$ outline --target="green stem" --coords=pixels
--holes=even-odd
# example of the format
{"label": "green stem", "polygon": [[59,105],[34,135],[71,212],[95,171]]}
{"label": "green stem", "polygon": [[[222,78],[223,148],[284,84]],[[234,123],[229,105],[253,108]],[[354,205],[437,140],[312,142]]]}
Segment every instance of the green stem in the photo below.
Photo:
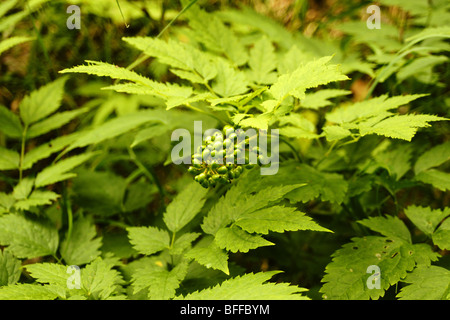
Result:
{"label": "green stem", "polygon": [[293,152],[294,156],[298,162],[302,162],[301,158],[298,153],[296,149],[295,149],[293,145],[286,140],[280,136],[279,138],[280,140],[281,141],[287,145]]}
{"label": "green stem", "polygon": [[153,170],[148,170],[145,166],[137,157],[137,156],[134,151],[131,147],[128,147],[128,152],[132,161],[142,172],[149,180],[154,182],[156,185],[159,191],[161,198],[161,210],[162,210],[164,206],[164,202],[165,192],[156,175]]}
{"label": "green stem", "polygon": [[19,162],[19,181],[22,181],[23,173],[23,163],[25,152],[25,146],[26,138],[28,127],[26,124],[22,133],[21,146],[21,150]]}

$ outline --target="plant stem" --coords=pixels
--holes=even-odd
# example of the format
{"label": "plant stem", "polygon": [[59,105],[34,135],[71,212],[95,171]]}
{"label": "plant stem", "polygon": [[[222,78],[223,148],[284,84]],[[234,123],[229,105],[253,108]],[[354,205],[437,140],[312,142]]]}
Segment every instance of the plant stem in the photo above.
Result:
{"label": "plant stem", "polygon": [[291,143],[290,143],[286,140],[280,136],[279,139],[288,146],[289,146],[289,147],[293,152],[294,156],[298,162],[303,162],[297,151]]}
{"label": "plant stem", "polygon": [[25,151],[25,146],[26,138],[28,127],[26,124],[22,133],[21,146],[21,150],[19,162],[19,181],[22,181],[23,173],[23,163]]}
{"label": "plant stem", "polygon": [[143,163],[138,159],[134,151],[131,147],[128,147],[128,152],[130,156],[131,159],[134,163],[150,181],[153,181],[156,185],[159,191],[161,198],[161,210],[163,210],[164,206],[164,202],[165,192],[160,183],[155,173],[151,170],[147,169]]}

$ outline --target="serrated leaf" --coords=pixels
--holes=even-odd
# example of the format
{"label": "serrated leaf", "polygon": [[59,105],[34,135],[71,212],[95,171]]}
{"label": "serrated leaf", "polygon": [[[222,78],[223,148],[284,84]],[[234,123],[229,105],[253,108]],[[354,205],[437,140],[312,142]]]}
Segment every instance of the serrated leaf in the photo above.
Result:
{"label": "serrated leaf", "polygon": [[21,261],[16,258],[6,249],[2,251],[0,249],[0,287],[15,284],[19,280],[21,273]]}
{"label": "serrated leaf", "polygon": [[189,265],[186,261],[182,261],[171,270],[169,271],[165,268],[158,268],[152,267],[140,269],[133,274],[133,284],[136,292],[148,287],[148,298],[152,300],[167,300],[175,297],[176,289],[180,286],[180,282],[184,279]]}
{"label": "serrated leaf", "polygon": [[1,147],[0,148],[0,170],[12,170],[17,169],[19,168],[20,156],[16,151],[11,150]]}
{"label": "serrated leaf", "polygon": [[140,75],[134,71],[114,65],[108,63],[88,60],[86,59],[87,65],[83,65],[77,66],[59,71],[59,73],[84,73],[97,76],[108,77],[115,79],[126,80],[140,84],[152,86],[154,82],[148,78]]}
{"label": "serrated leaf", "polygon": [[45,285],[47,286],[25,283],[20,283],[22,284],[17,284],[6,286],[0,288],[0,299],[3,300],[53,300],[59,297],[58,293],[52,290],[52,286]]}
{"label": "serrated leaf", "polygon": [[206,195],[208,190],[202,187],[197,182],[191,182],[191,184],[185,187],[172,201],[167,207],[163,219],[169,230],[173,232],[178,232],[198,214],[206,201]]}
{"label": "serrated leaf", "polygon": [[280,206],[272,206],[272,207],[261,209],[248,214],[241,215],[234,223],[249,233],[255,233],[268,234],[270,231],[277,232],[304,230],[325,231],[331,232],[331,231],[319,225],[303,213],[295,210],[297,208]]}
{"label": "serrated leaf", "polygon": [[398,238],[407,243],[411,243],[411,236],[409,231],[405,224],[397,217],[387,215],[389,216],[384,216],[372,217],[358,221],[359,223],[376,232],[380,233],[385,236],[394,239]]}
{"label": "serrated leaf", "polygon": [[222,228],[217,231],[214,240],[218,247],[225,249],[232,252],[241,252],[245,253],[250,250],[258,248],[258,247],[274,245],[275,244],[265,239],[259,235],[251,234],[241,229],[240,227],[233,225],[234,226]]}
{"label": "serrated leaf", "polygon": [[339,126],[334,125],[330,126],[322,127],[325,134],[327,141],[331,141],[340,140],[345,138],[351,135],[351,131],[347,129],[341,127]]}
{"label": "serrated leaf", "polygon": [[450,215],[450,208],[445,208],[444,210],[436,209],[434,210],[429,207],[421,207],[412,205],[407,207],[404,211],[409,220],[411,220],[417,228],[418,228],[428,236],[432,236],[435,231],[437,227],[446,217]]}
{"label": "serrated leaf", "polygon": [[307,93],[304,99],[301,100],[300,105],[303,108],[312,109],[316,110],[323,107],[328,106],[332,104],[329,99],[342,96],[351,94],[352,92],[347,90],[337,89],[324,89],[311,93]]}
{"label": "serrated leaf", "polygon": [[305,98],[305,93],[306,89],[315,87],[335,81],[348,80],[349,78],[340,72],[337,65],[328,65],[328,63],[332,57],[328,56],[309,62],[298,67],[297,69],[290,73],[281,75],[275,83],[270,87],[269,91],[277,101],[281,101],[291,95],[301,99]]}
{"label": "serrated leaf", "polygon": [[214,92],[216,92],[219,96],[224,97],[229,97],[244,94],[247,90],[248,82],[244,73],[241,71],[234,69],[228,62],[223,59],[217,59],[216,63],[217,71],[217,76],[213,81],[211,86]]}
{"label": "serrated leaf", "polygon": [[123,40],[142,51],[149,56],[158,58],[161,63],[167,64],[172,67],[171,71],[180,77],[195,83],[200,83],[204,84],[215,77],[217,72],[213,62],[212,57],[205,53],[200,51],[196,48],[185,43],[179,42],[172,39],[165,41],[156,38],[144,37],[124,37]]}
{"label": "serrated leaf", "polygon": [[397,294],[397,297],[402,300],[450,300],[450,271],[442,267],[436,266],[431,266],[427,267],[422,267],[416,268],[411,274],[410,272],[403,281],[409,284],[401,289],[400,293]]}
{"label": "serrated leaf", "polygon": [[164,249],[169,248],[170,242],[170,237],[168,232],[164,230],[161,230],[155,227],[129,227],[127,229],[130,242],[135,250],[143,254],[147,255],[151,255]]}
{"label": "serrated leaf", "polygon": [[76,176],[76,174],[71,172],[70,171],[88,160],[97,153],[85,153],[79,155],[73,156],[59,161],[55,164],[46,168],[38,173],[35,180],[35,187],[40,187],[56,183]]}
{"label": "serrated leaf", "polygon": [[251,273],[236,277],[225,281],[211,288],[206,289],[188,294],[185,296],[177,296],[176,299],[193,300],[293,300],[308,299],[308,298],[298,293],[306,291],[306,289],[284,283],[276,283],[266,282],[280,271],[268,271],[270,272]]}
{"label": "serrated leaf", "polygon": [[13,138],[17,138],[15,139],[21,138],[23,129],[22,125],[19,120],[18,116],[4,106],[0,105],[0,131],[4,133],[7,136]]}
{"label": "serrated leaf", "polygon": [[68,267],[61,264],[53,263],[35,263],[33,264],[26,265],[26,269],[34,279],[38,282],[42,284],[51,284],[62,288],[67,289],[67,281],[70,275],[66,272]]}
{"label": "serrated leaf", "polygon": [[190,258],[196,260],[200,264],[206,267],[222,271],[226,274],[229,275],[228,260],[228,255],[226,251],[218,247],[214,241],[210,241],[209,245],[205,246],[200,246],[198,245],[185,253],[185,257]]}
{"label": "serrated leaf", "polygon": [[81,108],[75,110],[57,113],[45,119],[31,125],[27,133],[27,138],[34,138],[41,135],[61,127],[69,122],[78,116],[88,111],[88,108]]}
{"label": "serrated leaf", "polygon": [[89,298],[106,300],[104,299],[112,298],[115,294],[120,292],[122,283],[124,283],[121,275],[118,270],[113,269],[114,265],[104,260],[99,257],[82,269],[81,270],[81,275],[82,289]]}
{"label": "serrated leaf", "polygon": [[61,255],[65,262],[70,265],[81,265],[89,263],[99,256],[101,252],[99,250],[102,244],[102,237],[97,237],[96,227],[95,226],[90,219],[81,216],[74,222],[70,238],[67,232],[64,240],[61,244]]}
{"label": "serrated leaf", "polygon": [[247,52],[237,36],[233,33],[231,29],[225,26],[217,14],[215,15],[202,10],[197,6],[193,6],[185,13],[189,19],[189,24],[193,31],[193,34],[196,39],[201,42],[209,49],[214,52],[218,52],[224,55],[237,66],[242,65],[247,62],[248,58]]}
{"label": "serrated leaf", "polygon": [[63,77],[32,92],[22,100],[19,106],[20,116],[25,125],[29,125],[42,119],[56,111],[60,106],[64,92],[64,87],[67,77]]}
{"label": "serrated leaf", "polygon": [[371,126],[360,128],[360,134],[363,136],[370,134],[375,134],[385,136],[391,138],[401,139],[403,140],[410,141],[416,133],[419,128],[424,128],[432,126],[428,122],[439,121],[449,120],[448,119],[432,115],[424,114],[409,114],[405,115],[396,115],[382,120]]}
{"label": "serrated leaf", "polygon": [[22,199],[17,201],[14,205],[15,208],[19,210],[28,210],[32,207],[33,207],[52,204],[55,201],[61,196],[52,191],[44,190],[46,191],[40,190],[34,190],[26,199]]}
{"label": "serrated leaf", "polygon": [[433,147],[422,154],[417,160],[414,166],[414,171],[416,175],[423,171],[436,167],[444,163],[450,159],[450,140],[444,143]]}
{"label": "serrated leaf", "polygon": [[37,162],[48,157],[54,153],[61,150],[76,140],[80,135],[79,131],[71,134],[64,136],[59,137],[48,142],[40,145],[32,149],[25,154],[22,165],[22,169],[25,170],[30,168]]}
{"label": "serrated leaf", "polygon": [[16,186],[14,186],[12,194],[15,199],[18,200],[27,199],[30,194],[33,188],[34,184],[34,179],[30,177],[26,177],[20,181],[19,182]]}
{"label": "serrated leaf", "polygon": [[[325,270],[326,273],[321,282],[326,282],[319,291],[324,293],[324,298],[333,300],[338,299],[352,300],[369,299],[377,299],[383,296],[385,292],[390,286],[395,284],[407,275],[407,271],[411,271],[416,266],[416,261],[420,261],[423,265],[428,258],[428,266],[430,257],[429,253],[425,253],[421,245],[412,245],[403,241],[399,238],[395,239],[373,236],[368,236],[363,238],[353,238],[351,243],[347,243],[334,253],[332,262],[328,264]],[[367,271],[368,267],[374,265],[380,267],[380,289],[374,288],[369,289],[367,285],[367,281],[370,275]],[[427,246],[430,252],[431,248]]]}
{"label": "serrated leaf", "polygon": [[273,83],[276,79],[276,74],[274,71],[277,66],[277,62],[274,48],[272,43],[265,35],[256,41],[250,52],[248,64],[251,70],[250,74],[251,78],[255,83],[264,84],[269,84]]}
{"label": "serrated leaf", "polygon": [[331,112],[326,114],[326,119],[331,122],[338,124],[347,123],[369,118],[397,108],[419,98],[426,96],[426,94],[415,94],[413,95],[408,95],[388,97],[387,95],[384,95],[367,100],[357,102],[350,105],[345,105],[337,108]]}
{"label": "serrated leaf", "polygon": [[186,250],[190,249],[192,245],[192,241],[193,243],[201,234],[199,233],[190,232],[180,235],[182,236],[177,237],[173,244],[172,248],[170,248],[170,254],[175,255],[181,254]]}
{"label": "serrated leaf", "polygon": [[0,245],[8,245],[8,249],[18,258],[33,258],[42,256],[53,255],[55,254],[58,246],[59,239],[57,229],[47,221],[33,220],[25,218],[23,215],[17,214],[9,214],[0,217]]}
{"label": "serrated leaf", "polygon": [[35,39],[33,37],[19,36],[14,36],[16,37],[11,37],[4,40],[0,42],[0,56],[4,51],[8,50],[13,47],[22,43],[30,41]]}
{"label": "serrated leaf", "polygon": [[226,226],[236,219],[241,215],[255,211],[269,205],[270,204],[281,200],[286,194],[295,189],[300,187],[302,185],[296,184],[281,186],[271,186],[257,192],[253,195],[251,195],[246,180],[241,180],[238,184],[229,190],[225,196],[221,198],[209,212],[203,221],[202,228],[206,233],[214,234],[221,228]]}
{"label": "serrated leaf", "polygon": [[123,211],[123,207],[122,202],[125,196],[127,189],[127,182],[125,178],[110,171],[93,171],[81,168],[76,171],[77,176],[73,181],[74,198],[78,205],[99,215],[110,216]]}
{"label": "serrated leaf", "polygon": [[93,145],[118,136],[136,128],[146,123],[154,121],[167,123],[167,114],[162,110],[145,110],[121,116],[108,121],[94,128],[80,134],[80,137],[68,147],[67,151],[77,148],[84,147],[88,145]]}
{"label": "serrated leaf", "polygon": [[434,244],[438,246],[440,248],[446,250],[450,250],[450,221],[447,217],[447,219],[443,221],[441,225],[438,228],[433,234],[432,237]]}
{"label": "serrated leaf", "polygon": [[449,173],[434,169],[429,169],[419,173],[415,178],[416,180],[429,184],[438,189],[444,191],[450,190],[450,175]]}

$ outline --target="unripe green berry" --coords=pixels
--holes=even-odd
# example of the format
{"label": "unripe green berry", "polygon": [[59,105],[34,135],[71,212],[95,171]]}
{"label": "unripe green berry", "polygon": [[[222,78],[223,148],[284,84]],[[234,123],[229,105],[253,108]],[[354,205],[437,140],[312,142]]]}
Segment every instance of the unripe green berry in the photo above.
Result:
{"label": "unripe green berry", "polygon": [[209,149],[205,149],[202,154],[203,159],[205,159],[209,156],[210,156],[211,153]]}
{"label": "unripe green berry", "polygon": [[218,168],[217,171],[218,173],[222,174],[226,174],[228,170],[226,166],[222,166]]}

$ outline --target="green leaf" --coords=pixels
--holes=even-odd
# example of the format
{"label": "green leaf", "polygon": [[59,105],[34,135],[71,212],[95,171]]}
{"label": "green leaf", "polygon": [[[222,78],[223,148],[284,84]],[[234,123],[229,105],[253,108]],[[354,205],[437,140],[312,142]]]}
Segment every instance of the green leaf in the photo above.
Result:
{"label": "green leaf", "polygon": [[19,168],[20,156],[16,151],[11,150],[1,147],[0,148],[0,170],[12,170],[17,169]]}
{"label": "green leaf", "polygon": [[268,271],[270,272],[251,273],[236,277],[225,281],[213,287],[191,293],[184,296],[177,296],[176,299],[193,300],[299,300],[308,299],[308,298],[298,293],[306,291],[306,289],[284,283],[278,283],[266,282],[272,277],[280,271]]}
{"label": "green leaf", "polygon": [[434,244],[438,246],[440,248],[445,250],[449,250],[450,248],[450,221],[447,217],[447,219],[443,221],[441,225],[438,228],[433,234],[432,237]]}
{"label": "green leaf", "polygon": [[327,141],[331,141],[340,140],[345,138],[351,135],[351,131],[347,129],[341,127],[339,126],[334,125],[330,126],[322,127],[325,134]]}
{"label": "green leaf", "polygon": [[240,95],[246,92],[248,88],[247,89],[248,82],[244,72],[234,69],[226,60],[217,58],[216,63],[217,71],[217,75],[212,84],[212,90],[222,97],[228,97],[233,96]]}
{"label": "green leaf", "polygon": [[450,160],[450,140],[444,143],[436,146],[424,152],[417,160],[414,166],[414,171],[416,175],[417,175],[426,170],[439,166],[449,160]]}
{"label": "green leaf", "polygon": [[6,249],[2,251],[0,249],[0,287],[3,286],[15,284],[19,280],[21,273],[21,261],[16,258]]}
{"label": "green leaf", "polygon": [[360,101],[350,105],[345,105],[335,109],[331,112],[326,114],[326,119],[331,122],[338,124],[348,123],[381,115],[390,110],[396,109],[397,108],[421,97],[427,96],[425,94],[416,94],[412,95],[395,96],[388,98],[388,96],[384,95],[367,100]]}
{"label": "green leaf", "polygon": [[33,188],[34,184],[34,179],[29,177],[27,177],[23,179],[13,188],[12,196],[13,195],[16,200],[20,200],[28,198]]}
{"label": "green leaf", "polygon": [[232,226],[219,229],[215,235],[215,243],[221,248],[235,253],[239,251],[245,253],[250,250],[255,249],[262,246],[269,246],[275,244],[269,241],[268,241],[259,235],[251,234],[241,229],[240,227],[234,225]]}
{"label": "green leaf", "polygon": [[416,268],[411,274],[410,272],[403,281],[409,284],[401,289],[400,293],[397,294],[397,297],[402,300],[450,300],[450,271],[442,267],[436,266],[431,266],[427,267],[422,267]]}
{"label": "green leaf", "polygon": [[32,207],[33,207],[52,204],[55,201],[61,196],[52,191],[44,190],[46,191],[38,190],[34,190],[26,199],[22,199],[17,201],[14,205],[15,208],[19,210],[28,210]]}
{"label": "green leaf", "polygon": [[81,216],[74,222],[72,231],[70,235],[67,232],[65,238],[61,245],[61,255],[65,262],[70,265],[81,265],[89,263],[99,256],[101,252],[99,250],[102,244],[102,237],[97,237],[96,227],[89,218]]}
{"label": "green leaf", "polygon": [[135,250],[143,254],[147,255],[151,255],[164,249],[169,248],[170,242],[170,237],[168,232],[164,230],[161,230],[155,227],[129,227],[127,229],[130,242],[133,246]]}
{"label": "green leaf", "polygon": [[62,136],[54,139],[49,142],[40,145],[32,149],[25,154],[22,165],[23,170],[29,169],[37,162],[43,159],[47,158],[54,153],[61,150],[73,142],[79,137],[81,133],[75,132],[68,135]]}
{"label": "green leaf", "polygon": [[132,279],[135,292],[137,292],[148,287],[148,298],[154,300],[167,300],[175,297],[176,289],[180,286],[180,282],[185,278],[189,264],[185,261],[183,261],[169,271],[165,268],[161,267],[148,267],[137,270],[133,275]]}
{"label": "green leaf", "polygon": [[0,42],[0,55],[7,50],[13,47],[22,43],[30,41],[35,39],[33,37],[19,36],[14,36],[16,37],[11,37],[4,40]]}
{"label": "green leaf", "polygon": [[59,73],[85,73],[87,74],[105,77],[109,77],[113,79],[127,80],[133,82],[144,85],[147,85],[151,87],[155,82],[146,77],[142,76],[135,72],[118,66],[107,63],[95,61],[87,60],[88,65],[83,65],[77,66],[59,71]]}
{"label": "green leaf", "polygon": [[[384,237],[372,236],[368,236],[363,238],[353,238],[351,242],[344,245],[332,255],[332,262],[328,264],[325,270],[326,273],[321,282],[326,282],[319,291],[324,293],[324,298],[332,300],[341,299],[349,300],[372,299],[377,299],[383,296],[385,292],[390,286],[395,284],[407,275],[407,271],[413,270],[417,263],[421,265],[430,265],[430,259],[436,260],[436,256],[432,254],[431,246],[426,245],[426,251],[422,244],[414,245],[405,242],[399,238],[393,239]],[[380,289],[374,288],[369,289],[367,285],[367,281],[370,275],[367,271],[368,267],[373,265],[380,267]]]}
{"label": "green leaf", "polygon": [[67,289],[67,281],[70,275],[67,272],[68,267],[61,264],[53,263],[35,263],[26,265],[26,269],[34,279],[38,282],[42,284],[50,284],[61,287],[63,290]]}
{"label": "green leaf", "polygon": [[270,87],[269,91],[278,102],[279,102],[291,95],[300,99],[304,99],[306,89],[315,87],[335,81],[348,80],[349,78],[340,72],[337,65],[328,65],[328,63],[332,57],[328,56],[303,64],[291,73],[281,75],[275,83]]}
{"label": "green leaf", "polygon": [[35,184],[36,187],[40,187],[52,184],[64,180],[74,177],[77,174],[70,172],[70,171],[88,160],[97,153],[85,153],[79,155],[73,156],[59,161],[55,164],[46,168],[38,173],[36,177]]}
{"label": "green leaf", "polygon": [[344,199],[348,188],[348,182],[339,174],[322,172],[304,164],[300,164],[283,168],[279,173],[284,175],[287,174],[286,178],[290,181],[295,181],[298,183],[304,183],[305,185],[297,189],[290,192],[287,196],[291,203],[298,202],[306,202],[318,197],[323,201],[328,201],[337,203],[341,203]]}
{"label": "green leaf", "polygon": [[7,137],[14,138],[18,139],[22,137],[23,128],[17,115],[12,112],[4,106],[0,105],[0,131],[4,133]]}
{"label": "green leaf", "polygon": [[167,123],[167,115],[161,110],[145,110],[121,116],[108,121],[96,127],[81,134],[79,138],[69,146],[66,152],[73,149],[95,144],[99,143],[108,139],[114,138],[138,127],[146,123],[154,121]]}
{"label": "green leaf", "polygon": [[[277,186],[275,187],[271,186],[260,190],[250,190],[248,184],[248,180],[240,180],[238,184],[230,189],[225,196],[220,198],[204,219],[202,226],[203,231],[209,234],[215,234],[219,229],[228,225],[240,216],[257,210],[265,207],[272,203],[279,201],[289,192],[301,186],[297,184]],[[253,195],[249,193],[253,191],[259,191]]]}
{"label": "green leaf", "polygon": [[385,236],[394,239],[399,239],[404,242],[411,243],[411,236],[409,231],[405,224],[397,217],[391,216],[387,216],[383,217],[380,216],[376,217],[371,217],[357,222],[376,232],[380,233]]}
{"label": "green leaf", "polygon": [[197,41],[201,42],[211,51],[220,53],[227,57],[231,61],[238,66],[242,65],[247,62],[248,56],[244,46],[232,31],[230,28],[226,27],[218,15],[215,15],[202,10],[197,6],[193,6],[185,13],[189,20],[189,24]]}
{"label": "green leaf", "polygon": [[256,41],[250,52],[248,64],[251,70],[250,75],[251,80],[259,84],[269,84],[273,83],[276,79],[276,75],[275,70],[277,66],[277,62],[274,48],[272,43],[265,35]]}
{"label": "green leaf", "polygon": [[26,218],[22,215],[18,214],[9,214],[0,217],[0,245],[7,245],[12,254],[19,258],[33,258],[42,256],[53,255],[55,254],[58,246],[59,239],[57,229],[47,221],[33,220]]}
{"label": "green leaf", "polygon": [[192,242],[193,242],[202,234],[193,232],[189,232],[181,235],[182,236],[177,237],[173,244],[173,246],[169,249],[169,253],[172,255],[177,255],[181,254],[185,251],[190,249],[192,246]]}
{"label": "green leaf", "polygon": [[398,145],[392,145],[392,147],[388,149],[378,153],[374,152],[373,156],[377,163],[388,171],[390,176],[394,177],[398,181],[410,170],[411,166],[410,160],[411,160],[413,149],[410,144],[402,144]]}
{"label": "green leaf", "polygon": [[352,92],[347,90],[337,89],[324,89],[311,93],[307,93],[304,99],[302,99],[300,104],[302,108],[312,109],[316,110],[323,107],[328,106],[333,104],[329,101],[329,99],[342,96],[351,94]]}
{"label": "green leaf", "polygon": [[412,205],[407,207],[404,211],[409,220],[411,220],[417,228],[418,228],[428,236],[431,237],[440,223],[448,216],[450,215],[450,208],[445,208],[444,210],[436,209],[434,210],[429,207],[421,207]]}
{"label": "green leaf", "polygon": [[63,77],[36,90],[22,100],[19,106],[20,115],[22,120],[25,125],[29,125],[42,119],[56,111],[60,106],[64,92],[64,87],[67,77]]}
{"label": "green leaf", "polygon": [[80,108],[80,109],[69,111],[57,113],[45,119],[31,125],[27,133],[27,138],[34,138],[41,135],[61,127],[69,122],[78,116],[88,111],[88,108]]}
{"label": "green leaf", "polygon": [[204,84],[215,77],[217,72],[213,62],[213,58],[207,54],[190,45],[171,39],[164,41],[157,38],[143,37],[124,37],[123,40],[142,51],[149,56],[158,58],[159,61],[172,67],[171,71],[180,77],[195,83],[200,83]]}
{"label": "green leaf", "polygon": [[121,286],[124,282],[121,275],[117,270],[113,269],[114,265],[98,257],[84,268],[81,271],[81,275],[82,289],[89,298],[105,300],[112,297],[121,291]]}
{"label": "green leaf", "polygon": [[429,184],[440,190],[445,191],[450,190],[450,175],[449,173],[434,169],[431,169],[420,172],[415,178],[416,180]]}
{"label": "green leaf", "polygon": [[6,286],[0,288],[0,299],[3,300],[52,300],[56,299],[59,295],[56,290],[52,290],[52,286],[46,286],[24,283],[20,283],[22,284],[17,284]]}
{"label": "green leaf", "polygon": [[391,138],[402,139],[410,142],[411,140],[419,128],[424,128],[432,126],[428,122],[439,121],[449,120],[448,119],[432,115],[424,114],[408,114],[406,115],[396,115],[380,121],[370,126],[360,128],[360,134],[363,136],[370,134],[375,134],[385,136]]}
{"label": "green leaf", "polygon": [[255,233],[268,234],[270,231],[277,232],[304,230],[325,231],[331,232],[331,231],[319,225],[303,213],[295,210],[297,208],[280,206],[272,206],[272,207],[261,209],[248,214],[241,215],[234,223],[249,233]]}
{"label": "green leaf", "polygon": [[122,203],[127,189],[127,182],[125,178],[110,171],[94,171],[82,168],[80,168],[76,171],[77,177],[73,179],[73,183],[74,199],[76,203],[86,210],[92,211],[99,215],[106,216],[110,216],[123,211]]}
{"label": "green leaf", "polygon": [[196,260],[200,264],[208,268],[219,270],[223,272],[228,275],[229,274],[228,261],[228,255],[226,251],[218,247],[214,241],[210,241],[207,246],[202,245],[198,245],[193,248],[185,253],[185,257],[190,258]]}
{"label": "green leaf", "polygon": [[172,201],[167,207],[163,219],[169,230],[173,232],[178,232],[198,214],[206,201],[206,195],[208,190],[202,187],[197,182],[191,182],[191,184],[185,187]]}

